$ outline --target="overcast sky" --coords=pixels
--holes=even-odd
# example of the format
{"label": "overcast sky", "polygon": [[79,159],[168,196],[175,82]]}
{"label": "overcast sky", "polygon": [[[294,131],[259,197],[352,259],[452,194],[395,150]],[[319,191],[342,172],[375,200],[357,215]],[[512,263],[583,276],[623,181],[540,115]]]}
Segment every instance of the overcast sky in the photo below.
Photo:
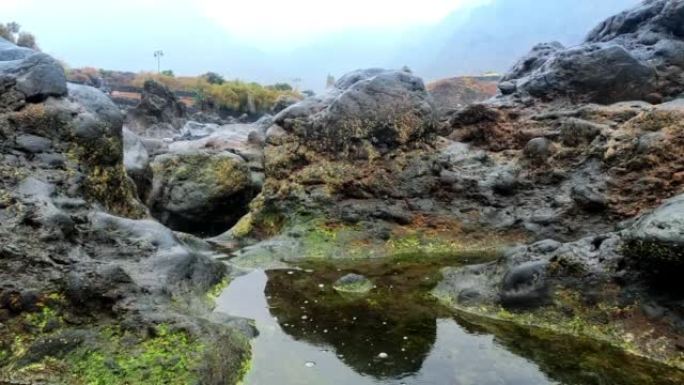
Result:
{"label": "overcast sky", "polygon": [[[3,21],[16,21],[36,36],[42,50],[75,67],[87,66],[130,71],[153,70],[157,68],[152,53],[159,48],[165,52],[162,67],[184,75],[193,75],[212,70],[229,77],[266,82],[301,80],[303,88],[321,89],[328,72],[338,76],[354,68],[375,66],[398,67],[407,64],[428,78],[505,69],[534,42],[552,40],[574,44],[598,21],[625,6],[635,4],[638,0],[229,0],[0,0]],[[473,44],[473,36],[487,37],[475,47],[488,55],[473,58],[463,54],[466,40]],[[470,27],[465,31],[457,30],[460,25],[467,25],[471,13],[489,25]],[[438,70],[429,64],[431,60],[448,60]],[[553,8],[558,4],[558,9],[547,10],[548,15],[535,14],[540,7]],[[504,39],[508,36],[520,42],[519,46]],[[526,16],[511,15],[514,11]]]}

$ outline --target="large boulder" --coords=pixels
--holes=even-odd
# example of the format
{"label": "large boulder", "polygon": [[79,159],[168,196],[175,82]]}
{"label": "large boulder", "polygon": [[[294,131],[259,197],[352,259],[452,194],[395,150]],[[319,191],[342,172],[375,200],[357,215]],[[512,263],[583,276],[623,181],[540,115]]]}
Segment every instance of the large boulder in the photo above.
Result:
{"label": "large boulder", "polygon": [[17,110],[25,105],[26,101],[39,102],[50,96],[62,96],[67,94],[66,76],[63,69],[59,63],[48,55],[26,48],[18,47],[4,39],[0,38],[0,112]]}
{"label": "large boulder", "polygon": [[[656,91],[656,72],[648,65],[637,60],[623,47],[616,45],[602,45],[596,44],[555,51],[543,64],[535,68],[535,65],[529,66],[530,70],[526,72],[519,70],[525,67],[524,62],[516,65],[515,74],[519,77],[507,76],[508,81],[514,81],[519,92],[547,100],[563,97],[567,97],[574,101],[595,102],[607,104],[619,101],[643,99],[651,93]],[[535,63],[543,61],[544,57],[538,57]],[[545,56],[547,51],[538,51]]]}
{"label": "large boulder", "polygon": [[599,24],[588,36],[584,43],[576,47],[566,48],[557,43],[539,44],[503,78],[500,89],[505,94],[515,93],[520,96],[530,96],[547,99],[568,98],[574,101],[609,103],[634,99],[644,99],[657,102],[662,98],[676,96],[684,92],[684,78],[680,75],[684,70],[684,4],[679,0],[654,0],[645,2],[634,8],[611,17]]}
{"label": "large boulder", "polygon": [[238,156],[228,152],[218,153],[192,152],[179,154],[171,153],[156,157],[152,163],[153,176],[153,185],[147,202],[153,214],[163,223],[176,230],[203,235],[216,235],[228,229],[242,216],[247,213],[249,203],[254,196],[255,191],[247,164]]}
{"label": "large boulder", "polygon": [[186,109],[183,103],[179,101],[175,94],[162,84],[153,80],[149,80],[144,83],[141,102],[137,107],[129,111],[127,119],[127,123],[130,129],[139,134],[145,134],[145,136],[166,136],[170,137],[179,132],[185,123],[186,115]]}
{"label": "large boulder", "polygon": [[275,118],[275,123],[287,132],[295,134],[303,142],[317,150],[336,157],[366,157],[375,152],[383,153],[426,137],[434,132],[435,116],[432,101],[421,79],[407,72],[378,69],[367,69],[354,71],[342,77],[328,93],[320,97],[308,98],[280,112]]}

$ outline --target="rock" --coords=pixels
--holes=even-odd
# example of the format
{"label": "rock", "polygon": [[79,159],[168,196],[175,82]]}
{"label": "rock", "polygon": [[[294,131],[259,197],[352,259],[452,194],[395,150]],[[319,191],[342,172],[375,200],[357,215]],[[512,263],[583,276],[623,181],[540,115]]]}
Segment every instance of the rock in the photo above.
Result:
{"label": "rock", "polygon": [[369,156],[369,151],[385,152],[424,138],[434,133],[435,117],[431,99],[421,79],[402,71],[393,71],[378,69],[354,71],[342,77],[328,93],[321,97],[308,98],[280,112],[275,118],[275,123],[304,142],[329,156],[356,158]]}
{"label": "rock", "polygon": [[616,45],[586,45],[557,52],[540,67],[523,77],[516,79],[517,89],[532,96],[549,100],[561,97],[566,97],[580,101],[608,104],[626,100],[639,100],[656,90],[656,73],[650,66],[637,60],[623,47]]}
{"label": "rock", "polygon": [[632,266],[646,276],[662,280],[662,283],[679,284],[679,272],[684,265],[684,195],[679,195],[669,200],[649,214],[644,215],[625,231],[625,246],[624,251]]}
{"label": "rock", "polygon": [[[144,141],[122,137],[122,114],[109,98],[93,88],[56,81],[64,74],[54,60],[30,50],[15,47],[2,40],[0,44],[0,211],[0,304],[1,335],[27,342],[20,350],[11,350],[4,340],[0,342],[0,373],[11,373],[12,381],[27,382],[71,383],[74,375],[72,369],[53,371],[42,365],[31,366],[31,374],[22,373],[21,366],[42,362],[49,356],[58,360],[83,344],[89,352],[107,356],[114,345],[102,338],[102,330],[114,324],[127,334],[121,347],[135,351],[142,347],[159,325],[168,325],[170,331],[183,331],[188,342],[205,344],[219,336],[232,345],[230,354],[226,354],[212,370],[216,376],[233,380],[247,355],[249,345],[234,332],[236,325],[223,325],[209,320],[211,312],[204,300],[206,293],[224,279],[229,268],[216,260],[208,245],[199,240],[181,239],[157,221],[132,219],[147,216],[147,212],[135,196],[134,186],[124,171],[124,165],[145,164],[142,146],[150,153]],[[138,155],[124,160],[123,144],[125,140],[129,148],[137,146]],[[71,335],[74,325],[79,325],[87,338]],[[213,383],[199,376],[198,383]],[[199,363],[186,370],[198,371]],[[205,351],[207,360],[217,359]],[[183,310],[181,303],[194,310]],[[162,145],[153,151],[164,151]]]}
{"label": "rock", "polygon": [[0,111],[13,111],[23,106],[25,102],[40,102],[51,96],[63,96],[67,94],[66,77],[60,64],[48,55],[29,49],[18,47],[4,39],[0,38],[0,87],[3,91],[0,100]]}
{"label": "rock", "polygon": [[604,194],[594,187],[589,185],[578,185],[572,187],[571,193],[571,197],[579,207],[585,210],[593,212],[597,212],[605,210],[608,206],[608,202]]}
{"label": "rock", "polygon": [[535,307],[540,305],[549,300],[548,285],[545,279],[546,269],[548,262],[544,261],[531,261],[516,266],[512,268],[504,275],[500,293],[500,300],[503,305],[509,307]]}
{"label": "rock", "polygon": [[492,178],[492,188],[494,192],[503,195],[510,195],[514,194],[518,186],[518,181],[516,175],[510,170],[503,170],[493,174]]}
{"label": "rock", "polygon": [[148,80],[144,84],[140,105],[129,111],[127,118],[127,124],[132,131],[138,134],[143,134],[150,137],[154,136],[157,137],[170,133],[177,132],[182,128],[186,118],[186,108],[170,90],[164,85],[152,80]]}
{"label": "rock", "polygon": [[517,85],[515,82],[511,81],[504,81],[500,83],[499,83],[498,87],[502,94],[505,95],[509,95],[515,93],[517,89]]}
{"label": "rock", "polygon": [[549,140],[545,138],[534,138],[527,143],[524,148],[524,153],[527,158],[540,161],[544,161],[548,159],[555,151],[555,147],[553,143]]}
{"label": "rock", "polygon": [[79,114],[75,121],[75,125],[74,132],[76,136],[85,139],[96,139],[100,138],[104,135],[111,135],[120,137],[124,118],[119,108],[102,92],[94,88],[86,86],[69,83],[68,88],[70,101],[79,105],[78,110]]}
{"label": "rock", "polygon": [[502,80],[506,82],[516,81],[517,87],[514,95],[522,96],[526,95],[546,99],[564,98],[576,101],[607,103],[629,100],[644,100],[659,103],[665,98],[678,95],[684,91],[684,80],[680,75],[684,67],[684,36],[682,32],[682,4],[677,0],[653,0],[611,17],[599,24],[588,36],[584,43],[576,47],[566,48],[557,43],[537,45],[532,52],[518,62]]}
{"label": "rock", "polygon": [[492,76],[466,76],[441,79],[430,83],[426,86],[433,99],[435,107],[440,115],[447,113],[452,110],[483,101],[496,95],[497,87],[496,85],[499,79],[497,74]]}
{"label": "rock", "polygon": [[193,121],[187,121],[183,127],[180,132],[181,136],[185,138],[199,138],[204,137],[210,135],[215,132],[219,129],[219,125],[212,123],[201,123]]}
{"label": "rock", "polygon": [[[566,48],[559,42],[550,42],[548,43],[540,43],[533,47],[529,53],[518,61],[513,67],[502,79],[501,84],[506,82],[514,84],[515,81],[538,69],[543,65],[556,53]],[[517,89],[517,83],[515,88]]]}
{"label": "rock", "polygon": [[562,143],[567,146],[576,146],[583,143],[589,143],[604,130],[608,130],[610,127],[581,119],[575,118],[569,118],[561,123],[560,130],[560,134]]}
{"label": "rock", "polygon": [[153,185],[148,201],[152,214],[163,223],[176,230],[198,234],[218,234],[230,228],[241,217],[247,213],[247,206],[255,194],[247,165],[241,158],[230,153],[222,153],[212,154],[197,152],[194,153],[168,154],[159,156],[152,161]]}
{"label": "rock", "polygon": [[52,145],[52,141],[48,139],[39,136],[31,135],[21,135],[16,138],[17,147],[22,150],[31,153],[40,153],[45,152],[50,149]]}
{"label": "rock", "polygon": [[68,330],[53,336],[48,336],[42,337],[30,345],[28,349],[17,363],[17,367],[24,367],[28,365],[42,361],[45,357],[61,358],[81,345],[87,338],[92,336],[92,333],[80,330]]}
{"label": "rock", "polygon": [[144,200],[147,196],[151,188],[152,182],[152,170],[150,166],[150,157],[146,148],[141,139],[125,127],[123,130],[124,156],[123,161],[127,175],[131,177],[135,183],[137,188],[138,196]]}
{"label": "rock", "polygon": [[291,95],[280,95],[276,100],[274,104],[271,109],[271,114],[275,115],[294,104],[298,103],[301,99]]}
{"label": "rock", "polygon": [[369,279],[361,275],[356,274],[348,274],[340,278],[334,283],[333,287],[336,291],[346,293],[352,293],[359,294],[366,293],[373,289],[374,285]]}

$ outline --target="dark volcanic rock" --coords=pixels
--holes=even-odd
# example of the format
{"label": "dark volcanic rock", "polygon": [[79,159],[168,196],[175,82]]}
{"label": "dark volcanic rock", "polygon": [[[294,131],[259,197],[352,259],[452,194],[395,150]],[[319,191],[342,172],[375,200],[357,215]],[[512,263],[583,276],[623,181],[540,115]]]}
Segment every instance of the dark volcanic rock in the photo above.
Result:
{"label": "dark volcanic rock", "polygon": [[507,84],[512,83],[517,86],[517,94],[521,96],[528,95],[545,99],[568,98],[573,101],[608,103],[633,99],[658,101],[665,97],[676,96],[684,91],[684,81],[680,75],[684,68],[684,28],[684,7],[679,0],[652,0],[605,20],[589,34],[584,44],[567,49],[556,43],[538,45],[502,79]]}
{"label": "dark volcanic rock", "polygon": [[655,211],[640,218],[625,232],[626,245],[624,249],[626,254],[630,259],[630,263],[645,275],[660,280],[659,284],[670,284],[681,288],[680,275],[681,270],[684,266],[684,195],[680,195],[669,200]]}
{"label": "dark volcanic rock", "polygon": [[[63,72],[53,59],[33,51],[11,46],[3,40],[0,44],[0,79],[2,96],[0,100],[0,316],[3,324],[0,328],[0,377],[6,380],[8,372],[18,383],[35,382],[32,374],[24,374],[20,368],[49,356],[57,359],[80,347],[88,335],[100,336],[100,327],[127,325],[140,338],[160,324],[183,328],[190,339],[201,340],[233,329],[199,318],[210,312],[199,298],[224,278],[228,267],[214,260],[208,245],[198,240],[182,239],[160,223],[147,218],[148,212],[136,197],[133,184],[124,172],[124,162],[121,112],[106,95],[90,87],[65,83]],[[52,383],[70,383],[69,363],[60,362],[60,371],[36,369],[41,378]],[[239,348],[229,359],[241,361],[247,347],[240,338],[231,338]],[[192,313],[171,307],[178,301],[194,304]],[[236,369],[219,369],[217,373],[235,378]],[[5,343],[22,339],[22,349],[16,349]],[[98,351],[99,346],[93,341],[87,352]],[[72,333],[75,323],[86,334]],[[145,164],[140,157],[128,163]]]}
{"label": "dark volcanic rock", "polygon": [[47,55],[26,48],[18,47],[4,39],[0,38],[0,91],[0,101],[2,105],[0,112],[15,110],[23,106],[26,101],[41,101],[50,96],[62,96],[67,93],[66,78],[63,68],[57,61]]}
{"label": "dark volcanic rock", "polygon": [[524,93],[547,100],[566,97],[574,101],[595,102],[608,104],[624,100],[635,100],[642,99],[651,93],[656,91],[656,73],[651,67],[631,56],[625,48],[615,45],[600,45],[596,44],[582,46],[556,52],[541,66],[515,79],[518,92]]}
{"label": "dark volcanic rock", "polygon": [[186,108],[170,90],[164,85],[152,80],[148,80],[144,84],[141,101],[139,105],[128,112],[127,120],[127,124],[132,131],[145,136],[156,137],[171,137],[183,127],[186,117]]}
{"label": "dark volcanic rock", "polygon": [[377,69],[355,71],[340,78],[333,89],[323,96],[309,98],[284,110],[275,117],[275,123],[286,131],[294,134],[309,145],[331,156],[345,156],[353,158],[368,157],[375,151],[384,152],[426,137],[434,132],[435,118],[431,99],[425,88],[422,80],[406,72]]}

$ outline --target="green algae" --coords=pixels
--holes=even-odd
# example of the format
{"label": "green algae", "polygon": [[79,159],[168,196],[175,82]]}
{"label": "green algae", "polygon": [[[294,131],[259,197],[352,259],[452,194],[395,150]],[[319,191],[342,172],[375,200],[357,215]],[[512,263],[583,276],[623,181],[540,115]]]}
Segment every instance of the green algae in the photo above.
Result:
{"label": "green algae", "polygon": [[197,373],[191,370],[199,364],[203,349],[203,345],[183,331],[171,331],[167,325],[160,325],[155,330],[154,336],[136,345],[130,346],[126,340],[127,334],[115,328],[111,329],[104,329],[101,334],[101,338],[108,341],[108,349],[92,351],[87,349],[78,352],[67,358],[72,364],[70,376],[76,383],[91,385],[130,384],[142,383],[179,385],[197,382]]}

